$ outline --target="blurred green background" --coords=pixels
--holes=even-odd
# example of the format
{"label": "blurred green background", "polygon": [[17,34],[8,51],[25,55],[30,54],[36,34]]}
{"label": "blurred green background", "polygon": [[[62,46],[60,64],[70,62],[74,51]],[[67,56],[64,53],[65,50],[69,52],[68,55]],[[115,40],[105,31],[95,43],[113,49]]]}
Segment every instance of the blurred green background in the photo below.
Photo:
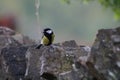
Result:
{"label": "blurred green background", "polygon": [[[56,37],[55,38],[55,43],[64,41],[69,40],[77,40],[75,41],[79,44],[91,45],[94,41],[98,29],[107,28],[114,28],[120,26],[120,21],[116,20],[113,15],[114,15],[114,12],[110,9],[109,8],[105,9],[96,1],[91,2],[87,3],[82,3],[76,0],[72,0],[70,5],[65,3],[61,0],[40,0],[40,4],[39,13],[40,17],[38,18],[40,19],[39,24],[37,22],[37,18],[35,14],[36,13],[35,0],[0,0],[0,15],[7,13],[11,13],[16,15],[18,20],[18,22],[17,31],[35,40],[40,40],[41,38],[41,34],[39,33],[43,30],[40,29],[42,29],[49,26],[51,28],[52,28],[55,33]],[[40,23],[40,27],[39,25]]]}

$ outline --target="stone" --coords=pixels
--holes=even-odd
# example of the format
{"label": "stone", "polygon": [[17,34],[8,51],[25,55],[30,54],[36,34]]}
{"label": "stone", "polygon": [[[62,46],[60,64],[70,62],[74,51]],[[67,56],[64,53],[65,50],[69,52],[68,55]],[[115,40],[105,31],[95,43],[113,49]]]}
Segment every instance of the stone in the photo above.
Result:
{"label": "stone", "polygon": [[1,80],[17,80],[24,79],[24,77],[26,69],[26,61],[25,54],[27,50],[27,47],[22,47],[18,46],[20,47],[14,46],[15,47],[11,46],[13,47],[7,47],[3,49],[2,49],[0,57],[1,61],[1,65],[2,69],[1,71],[2,71],[5,77],[6,78]]}
{"label": "stone", "polygon": [[11,29],[6,27],[0,26],[0,35],[15,35],[15,31]]}
{"label": "stone", "polygon": [[[76,42],[72,40],[73,41],[66,41],[61,44],[54,44],[50,46],[41,46],[41,48],[39,49],[35,49],[35,46],[33,49],[33,47],[28,50],[27,55],[27,61],[28,59],[27,66],[28,64],[27,69],[26,76],[27,78],[31,78],[33,80],[45,79],[50,80],[63,80],[67,78],[70,80],[75,80],[79,80],[85,77],[87,78],[85,79],[89,79],[89,77],[85,76],[88,74],[87,69],[86,67],[82,66],[80,63],[77,65],[81,65],[79,68],[76,68],[77,64],[75,64],[79,62],[77,61],[80,61],[80,57],[82,57],[83,56],[88,58],[88,57],[90,54],[90,47],[86,46],[82,46],[82,47],[77,46]],[[90,78],[91,79],[92,79],[91,75]],[[80,75],[81,77],[77,76]],[[75,78],[76,76],[76,79]]]}
{"label": "stone", "polygon": [[113,29],[103,29],[99,30],[94,43],[93,43],[92,47],[82,45],[78,45],[74,40],[67,41],[60,43],[53,44],[49,46],[43,46],[42,45],[40,49],[35,49],[36,45],[36,43],[27,37],[24,36],[20,34],[8,35],[0,35],[0,71],[1,75],[0,76],[0,80],[119,80],[120,78],[120,38],[120,27]]}
{"label": "stone", "polygon": [[119,80],[120,78],[120,68],[119,66],[120,56],[119,52],[120,54],[120,31],[119,33],[120,27],[119,27],[115,29],[105,29],[99,30],[97,35],[96,38],[96,39],[91,49],[91,62],[93,62],[95,67],[98,71],[99,72],[104,75],[107,79],[108,80]]}

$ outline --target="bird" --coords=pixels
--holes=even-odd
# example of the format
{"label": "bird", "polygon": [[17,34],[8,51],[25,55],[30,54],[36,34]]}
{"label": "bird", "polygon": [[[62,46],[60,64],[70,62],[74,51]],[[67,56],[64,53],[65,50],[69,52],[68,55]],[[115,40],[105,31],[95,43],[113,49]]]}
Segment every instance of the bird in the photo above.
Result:
{"label": "bird", "polygon": [[54,34],[53,30],[50,28],[45,28],[45,30],[44,28],[42,33],[43,35],[41,41],[41,43],[34,49],[41,49],[39,48],[43,45],[48,46],[52,44],[54,40],[55,35]]}

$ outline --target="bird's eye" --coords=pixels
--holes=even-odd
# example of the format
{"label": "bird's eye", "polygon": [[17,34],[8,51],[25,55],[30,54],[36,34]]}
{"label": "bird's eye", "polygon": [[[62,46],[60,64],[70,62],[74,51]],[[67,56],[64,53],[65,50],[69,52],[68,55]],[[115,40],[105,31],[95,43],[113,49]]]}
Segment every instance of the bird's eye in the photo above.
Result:
{"label": "bird's eye", "polygon": [[53,33],[52,32],[52,30],[47,30],[46,32],[49,34]]}

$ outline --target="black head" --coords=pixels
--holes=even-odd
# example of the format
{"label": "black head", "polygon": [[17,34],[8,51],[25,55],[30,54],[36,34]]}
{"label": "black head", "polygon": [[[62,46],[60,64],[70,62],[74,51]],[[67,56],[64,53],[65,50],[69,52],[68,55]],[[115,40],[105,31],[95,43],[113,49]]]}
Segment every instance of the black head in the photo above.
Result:
{"label": "black head", "polygon": [[49,35],[53,34],[53,33],[52,29],[48,28],[45,28],[43,31],[44,36],[45,35]]}

